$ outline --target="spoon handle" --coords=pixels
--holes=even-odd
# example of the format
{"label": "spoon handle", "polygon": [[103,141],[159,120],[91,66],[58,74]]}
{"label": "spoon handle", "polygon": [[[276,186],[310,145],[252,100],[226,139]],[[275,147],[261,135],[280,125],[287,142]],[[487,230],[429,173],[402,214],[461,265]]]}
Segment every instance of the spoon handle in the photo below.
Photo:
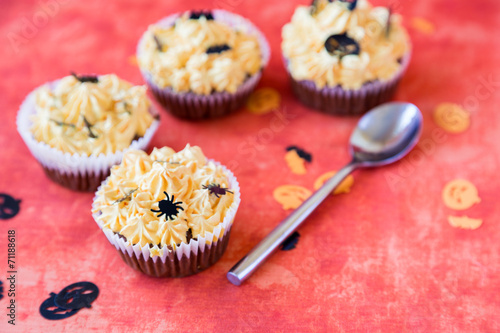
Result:
{"label": "spoon handle", "polygon": [[244,281],[250,277],[272,254],[303,222],[346,177],[355,170],[359,166],[354,162],[352,162],[339,171],[331,178],[317,191],[299,207],[286,218],[267,236],[233,267],[227,274],[228,280],[235,285],[239,286]]}

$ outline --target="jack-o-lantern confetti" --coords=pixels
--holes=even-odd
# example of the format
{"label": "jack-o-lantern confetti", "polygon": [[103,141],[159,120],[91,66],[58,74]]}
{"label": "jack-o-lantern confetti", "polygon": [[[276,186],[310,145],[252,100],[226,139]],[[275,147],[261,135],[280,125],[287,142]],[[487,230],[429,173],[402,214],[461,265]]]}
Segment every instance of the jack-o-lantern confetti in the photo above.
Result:
{"label": "jack-o-lantern confetti", "polygon": [[276,188],[273,192],[273,196],[276,201],[281,204],[284,210],[293,209],[297,208],[306,200],[311,196],[312,192],[306,188],[300,186],[292,185],[284,185]]}
{"label": "jack-o-lantern confetti", "polygon": [[129,55],[128,60],[127,58],[129,64],[133,66],[138,66],[138,61],[136,56],[134,55],[130,56]]}
{"label": "jack-o-lantern confetti", "polygon": [[433,114],[434,120],[436,124],[446,131],[452,133],[459,133],[463,132],[469,128],[470,124],[470,116],[469,112],[464,109],[460,106],[456,104],[450,103],[443,103],[438,105]]}
{"label": "jack-o-lantern confetti", "polygon": [[39,309],[41,315],[45,318],[51,320],[58,320],[70,317],[77,313],[81,309],[65,309],[60,307],[55,304],[55,297],[58,295],[54,293],[50,293],[50,295],[41,305]]}
{"label": "jack-o-lantern confetti", "polygon": [[[333,192],[334,195],[345,193],[349,193],[352,186],[353,186],[354,182],[354,178],[352,175],[348,175],[337,187]],[[337,171],[330,171],[318,177],[314,183],[314,189],[317,190],[323,186],[323,184],[337,173]]]}
{"label": "jack-o-lantern confetti", "polygon": [[450,225],[456,228],[474,230],[478,228],[482,225],[482,219],[478,219],[470,218],[467,216],[460,216],[462,217],[454,216],[448,216],[448,221]]}
{"label": "jack-o-lantern confetti", "polygon": [[94,284],[90,282],[77,282],[66,287],[57,294],[52,292],[49,297],[41,305],[39,309],[40,314],[45,318],[51,320],[58,320],[70,317],[75,314],[84,307],[90,308],[93,301],[98,297],[99,291],[98,287]]}
{"label": "jack-o-lantern confetti", "polygon": [[97,298],[99,294],[99,290],[97,286],[90,282],[79,282],[70,285],[66,287],[58,293],[55,297],[54,301],[56,305],[62,308],[67,309],[80,309],[84,307],[90,308],[93,301]]}
{"label": "jack-o-lantern confetti", "polygon": [[419,17],[414,17],[411,21],[411,26],[416,30],[422,33],[429,35],[433,33],[434,33],[435,29],[434,24],[427,20],[423,18]]}
{"label": "jack-o-lantern confetti", "polygon": [[480,202],[481,200],[479,197],[477,188],[469,181],[462,179],[456,179],[446,184],[442,192],[442,198],[446,206],[452,209],[457,210],[463,210],[467,209],[471,207],[475,204]]}
{"label": "jack-o-lantern confetti", "polygon": [[246,104],[247,108],[251,113],[260,115],[261,114],[265,114],[271,111],[279,108],[281,103],[281,97],[278,91],[272,88],[266,87],[255,90],[248,99]]}

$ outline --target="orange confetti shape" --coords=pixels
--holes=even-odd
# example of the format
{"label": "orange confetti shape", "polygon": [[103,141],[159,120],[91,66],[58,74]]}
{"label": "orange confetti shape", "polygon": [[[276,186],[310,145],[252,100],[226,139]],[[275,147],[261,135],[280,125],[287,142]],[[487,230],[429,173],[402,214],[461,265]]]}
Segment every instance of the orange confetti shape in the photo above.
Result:
{"label": "orange confetti shape", "polygon": [[478,228],[482,225],[483,221],[482,219],[476,219],[470,218],[466,216],[459,217],[455,216],[448,216],[448,221],[450,225],[456,228],[474,230]]}
{"label": "orange confetti shape", "polygon": [[459,133],[463,132],[469,128],[470,124],[470,116],[469,112],[464,109],[460,106],[456,104],[450,103],[443,103],[438,105],[433,114],[434,120],[438,126],[442,128],[446,131],[452,133]]}
{"label": "orange confetti shape", "polygon": [[252,93],[247,101],[246,105],[248,110],[252,113],[257,114],[265,114],[271,111],[279,108],[281,103],[281,97],[278,91],[272,88],[267,87],[258,89]]}
{"label": "orange confetti shape", "polygon": [[[354,178],[352,175],[348,175],[337,187],[333,192],[334,195],[345,193],[349,193],[352,186],[353,186],[354,182]],[[337,171],[331,171],[324,174],[317,178],[314,184],[314,189],[317,190],[321,187],[323,186],[323,184],[337,173]]]}
{"label": "orange confetti shape", "polygon": [[273,196],[276,201],[281,204],[284,210],[293,209],[297,208],[306,200],[311,196],[312,192],[304,187],[293,185],[283,185],[276,188],[273,192]]}
{"label": "orange confetti shape", "polygon": [[419,17],[414,17],[411,22],[412,27],[416,30],[428,35],[434,33],[435,29],[434,24],[429,21],[423,18]]}
{"label": "orange confetti shape", "polygon": [[134,55],[128,57],[128,63],[133,66],[138,66],[138,61],[136,56]]}
{"label": "orange confetti shape", "polygon": [[480,202],[481,200],[478,195],[477,188],[470,182],[466,180],[462,179],[456,179],[446,184],[443,190],[442,194],[442,198],[446,206],[452,209],[459,210],[463,210],[467,209],[471,207],[475,204]]}
{"label": "orange confetti shape", "polygon": [[305,160],[299,156],[296,150],[292,149],[292,150],[288,151],[285,156],[285,159],[289,167],[294,174],[302,175],[307,173],[307,171],[305,167]]}

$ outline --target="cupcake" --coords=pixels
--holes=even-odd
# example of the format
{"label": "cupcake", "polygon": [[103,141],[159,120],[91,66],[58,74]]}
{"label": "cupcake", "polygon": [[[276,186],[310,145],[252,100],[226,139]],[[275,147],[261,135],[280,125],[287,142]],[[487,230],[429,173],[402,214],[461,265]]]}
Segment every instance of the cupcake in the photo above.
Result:
{"label": "cupcake", "polygon": [[32,154],[38,160],[48,177],[54,181],[70,189],[84,191],[94,191],[109,174],[110,168],[121,161],[124,152],[128,149],[145,149],[150,141],[159,124],[158,116],[152,108],[144,86],[135,86],[113,75],[91,76],[79,76],[75,74],[44,85],[29,94],[21,106],[17,118],[18,131]]}
{"label": "cupcake", "polygon": [[227,245],[232,224],[240,202],[239,184],[231,172],[217,162],[207,160],[200,148],[187,146],[177,153],[169,147],[155,148],[150,155],[140,150],[131,150],[125,153],[122,163],[112,168],[110,176],[105,180],[96,193],[93,204],[93,217],[110,242],[115,246],[123,260],[130,266],[148,275],[159,277],[180,277],[194,274],[211,266],[221,257]]}
{"label": "cupcake", "polygon": [[391,13],[390,9],[382,7],[372,7],[367,0],[341,1],[315,0],[311,6],[300,6],[295,11],[291,21],[282,28],[282,49],[285,65],[290,77],[292,88],[295,94],[306,106],[336,115],[359,115],[378,105],[387,101],[392,97],[409,63],[411,51],[411,47],[408,35],[401,23],[401,16]]}
{"label": "cupcake", "polygon": [[240,108],[258,83],[264,68],[268,63],[270,51],[265,37],[252,23],[240,16],[223,10],[197,12],[193,11],[171,15],[149,27],[140,40],[137,51],[138,62],[143,76],[157,100],[175,116],[190,119],[212,118],[225,115]]}

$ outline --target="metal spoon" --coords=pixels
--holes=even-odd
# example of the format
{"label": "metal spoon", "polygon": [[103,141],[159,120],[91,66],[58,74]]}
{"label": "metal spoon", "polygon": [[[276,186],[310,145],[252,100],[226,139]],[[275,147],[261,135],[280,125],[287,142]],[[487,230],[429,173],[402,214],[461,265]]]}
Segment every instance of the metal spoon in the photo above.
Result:
{"label": "metal spoon", "polygon": [[356,169],[362,167],[374,167],[386,165],[401,159],[415,146],[419,139],[422,127],[422,116],[420,111],[414,104],[393,102],[381,105],[373,109],[361,118],[350,138],[350,150],[352,157],[352,161],[338,172],[307,200],[289,216],[284,220],[265,238],[232,268],[227,274],[228,280],[235,285],[239,285],[261,266],[265,261],[303,222],[318,206],[342,181],[346,177]]}

